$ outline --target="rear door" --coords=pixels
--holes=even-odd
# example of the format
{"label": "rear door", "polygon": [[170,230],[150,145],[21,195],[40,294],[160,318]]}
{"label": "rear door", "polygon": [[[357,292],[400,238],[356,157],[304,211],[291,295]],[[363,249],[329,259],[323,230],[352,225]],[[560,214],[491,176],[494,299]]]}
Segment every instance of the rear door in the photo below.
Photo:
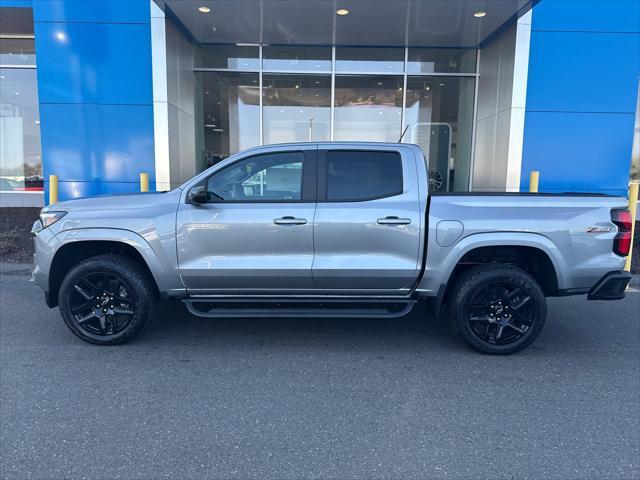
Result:
{"label": "rear door", "polygon": [[421,223],[420,202],[415,155],[410,148],[386,146],[341,149],[329,146],[320,146],[318,153],[318,198],[314,226],[314,247],[313,276],[317,288],[322,291],[367,294],[404,293],[411,289],[420,271]]}

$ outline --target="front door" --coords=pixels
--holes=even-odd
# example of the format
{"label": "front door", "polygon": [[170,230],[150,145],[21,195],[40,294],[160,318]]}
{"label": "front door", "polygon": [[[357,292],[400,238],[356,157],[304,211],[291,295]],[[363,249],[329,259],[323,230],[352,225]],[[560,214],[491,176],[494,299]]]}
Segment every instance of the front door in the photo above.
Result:
{"label": "front door", "polygon": [[316,210],[314,236],[315,255],[313,269],[315,283],[319,290],[367,294],[408,293],[416,281],[420,268],[421,223],[420,200],[414,153],[408,149],[388,147],[377,147],[376,151],[363,149],[319,149],[318,201]]}
{"label": "front door", "polygon": [[286,293],[313,289],[314,285],[311,271],[313,258],[313,227],[315,207],[316,146],[305,146],[292,149],[269,151],[241,159],[215,172],[205,180],[208,202],[203,204],[181,203],[177,217],[177,242],[179,267],[184,283],[191,294],[247,292],[262,293]]}

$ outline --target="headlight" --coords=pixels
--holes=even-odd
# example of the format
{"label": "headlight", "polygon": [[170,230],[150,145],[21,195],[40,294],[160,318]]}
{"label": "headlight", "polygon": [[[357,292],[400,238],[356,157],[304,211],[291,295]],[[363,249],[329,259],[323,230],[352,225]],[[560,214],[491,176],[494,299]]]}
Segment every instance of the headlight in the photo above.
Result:
{"label": "headlight", "polygon": [[68,213],[65,211],[49,211],[45,212],[41,211],[40,216],[40,220],[42,224],[42,228],[47,228],[55,223]]}

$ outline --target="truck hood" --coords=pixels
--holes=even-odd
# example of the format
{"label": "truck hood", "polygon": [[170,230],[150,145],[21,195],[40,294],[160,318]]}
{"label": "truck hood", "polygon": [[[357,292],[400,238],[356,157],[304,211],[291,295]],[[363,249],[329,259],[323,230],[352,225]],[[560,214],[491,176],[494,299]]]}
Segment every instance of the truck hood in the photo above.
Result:
{"label": "truck hood", "polygon": [[62,211],[67,212],[60,220],[49,227],[54,234],[69,230],[93,228],[127,230],[139,233],[155,231],[157,221],[165,221],[175,227],[175,217],[182,192],[181,188],[164,193],[147,193],[116,195],[109,195],[69,200],[52,205],[44,209],[45,212]]}
{"label": "truck hood", "polygon": [[65,211],[69,212],[72,210],[82,209],[101,210],[107,210],[115,208],[123,208],[138,207],[158,202],[158,197],[172,192],[145,192],[141,193],[108,194],[89,197],[85,197],[67,200],[45,207],[44,211]]}

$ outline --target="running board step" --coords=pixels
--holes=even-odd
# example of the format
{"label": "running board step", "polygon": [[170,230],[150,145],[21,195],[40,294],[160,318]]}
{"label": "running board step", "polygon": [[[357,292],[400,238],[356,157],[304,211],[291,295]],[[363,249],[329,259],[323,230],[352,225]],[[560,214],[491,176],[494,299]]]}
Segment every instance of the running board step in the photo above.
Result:
{"label": "running board step", "polygon": [[307,318],[397,318],[409,314],[417,300],[400,300],[396,301],[371,299],[366,301],[336,300],[311,301],[265,300],[238,301],[238,299],[214,299],[194,298],[183,300],[189,312],[195,316],[207,318],[294,318],[298,317]]}

